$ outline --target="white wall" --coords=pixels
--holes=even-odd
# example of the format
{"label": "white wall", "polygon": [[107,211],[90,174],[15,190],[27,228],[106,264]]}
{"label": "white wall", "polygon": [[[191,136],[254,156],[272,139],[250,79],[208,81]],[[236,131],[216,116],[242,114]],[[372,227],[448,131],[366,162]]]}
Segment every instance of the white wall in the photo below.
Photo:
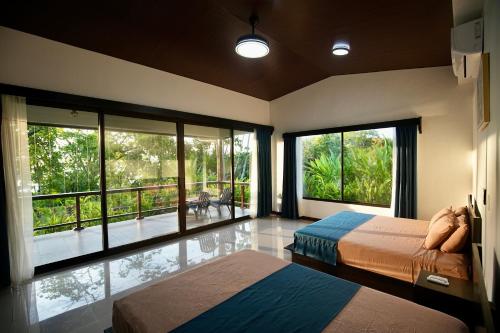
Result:
{"label": "white wall", "polygon": [[[490,54],[490,124],[482,131],[474,131],[475,141],[474,145],[477,153],[476,166],[477,173],[475,177],[474,185],[479,208],[483,219],[482,241],[483,247],[483,262],[486,287],[490,300],[498,301],[498,294],[500,287],[499,283],[500,269],[500,228],[498,224],[500,211],[496,208],[500,205],[500,197],[497,193],[500,189],[500,179],[498,175],[500,171],[500,138],[498,134],[500,127],[500,0],[485,0],[483,12],[484,22],[484,52]],[[487,189],[487,199],[486,206],[482,204],[483,189]]]}
{"label": "white wall", "polygon": [[270,124],[269,102],[198,81],[154,69],[94,52],[75,47],[0,26],[0,82],[9,84],[93,97],[195,113],[263,124]]}
{"label": "white wall", "polygon": [[[438,210],[447,205],[466,205],[467,196],[472,190],[472,99],[473,89],[471,84],[459,86],[450,66],[442,67],[416,69],[338,76],[334,76],[284,96],[271,102],[271,122],[276,129],[274,139],[276,148],[273,154],[274,180],[273,195],[275,199],[274,208],[279,210],[279,198],[282,186],[282,140],[281,136],[282,132],[305,130],[401,119],[423,116],[423,134],[418,135],[418,219],[428,219]],[[354,209],[360,211],[389,215],[393,214],[393,209],[387,209],[304,200],[299,200],[300,214],[320,218],[343,209]]]}

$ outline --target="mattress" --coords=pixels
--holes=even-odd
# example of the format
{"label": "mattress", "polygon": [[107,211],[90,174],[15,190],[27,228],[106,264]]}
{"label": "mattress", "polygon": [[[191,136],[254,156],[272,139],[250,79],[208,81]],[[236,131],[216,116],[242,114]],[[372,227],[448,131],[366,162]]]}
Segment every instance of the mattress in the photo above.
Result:
{"label": "mattress", "polygon": [[413,283],[415,282],[421,269],[458,278],[468,279],[470,262],[468,255],[461,253],[444,253],[437,249],[433,250],[428,250],[423,247],[429,222],[418,220],[380,216],[376,216],[348,233],[339,240],[337,247],[337,262]]}
{"label": "mattress", "polygon": [[[115,301],[113,308],[113,333],[138,333],[169,332],[235,295],[241,291],[290,264],[289,262],[257,252],[245,250],[217,260],[180,274]],[[322,332],[380,332],[468,332],[467,327],[459,320],[450,316],[396,297],[362,286],[342,310],[326,327]]]}

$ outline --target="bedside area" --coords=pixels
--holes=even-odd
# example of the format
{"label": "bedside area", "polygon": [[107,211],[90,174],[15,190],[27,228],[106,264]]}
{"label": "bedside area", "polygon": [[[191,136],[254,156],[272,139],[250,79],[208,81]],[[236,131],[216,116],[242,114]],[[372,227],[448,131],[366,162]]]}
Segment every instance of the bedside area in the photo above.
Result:
{"label": "bedside area", "polygon": [[[474,290],[474,285],[472,280],[466,280],[422,270],[419,275],[414,287],[414,294],[415,302],[428,307],[444,312],[461,319],[470,327],[474,326],[473,318],[477,318],[480,313],[479,299]],[[449,286],[440,285],[440,284],[428,281],[427,277],[431,275],[435,275],[447,278],[449,282]]]}

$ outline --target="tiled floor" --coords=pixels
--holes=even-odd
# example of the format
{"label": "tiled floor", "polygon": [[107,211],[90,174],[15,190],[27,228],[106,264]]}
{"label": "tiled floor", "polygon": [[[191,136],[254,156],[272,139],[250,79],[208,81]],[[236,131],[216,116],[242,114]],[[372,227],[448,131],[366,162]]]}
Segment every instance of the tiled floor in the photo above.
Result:
{"label": "tiled floor", "polygon": [[36,277],[33,282],[16,291],[8,289],[0,290],[0,332],[97,332],[102,333],[104,329],[111,326],[111,317],[113,301],[153,283],[179,273],[204,262],[248,248],[260,251],[289,260],[289,253],[282,248],[293,241],[293,232],[307,223],[303,221],[294,221],[276,218],[268,218],[244,221],[170,242],[139,250],[54,273]]}
{"label": "tiled floor", "polygon": [[[34,238],[34,265],[37,266],[102,250],[102,226],[94,226],[88,227],[80,231],[66,231],[37,236]],[[177,213],[169,213],[144,218],[138,221],[134,219],[126,221],[113,223],[109,224],[108,229],[109,243],[110,247],[114,247],[139,241],[179,231],[178,230],[178,220]],[[207,214],[199,214],[197,218],[191,211],[187,215],[186,222],[188,230],[189,229],[208,224],[230,219],[230,214],[226,207],[221,207],[221,214],[212,206]],[[249,210],[235,207],[235,217],[239,217],[249,215]]]}

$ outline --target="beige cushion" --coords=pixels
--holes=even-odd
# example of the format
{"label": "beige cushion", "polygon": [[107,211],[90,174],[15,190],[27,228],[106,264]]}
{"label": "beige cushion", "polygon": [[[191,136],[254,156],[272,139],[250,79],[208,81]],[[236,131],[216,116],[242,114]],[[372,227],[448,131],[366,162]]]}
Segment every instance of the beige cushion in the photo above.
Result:
{"label": "beige cushion", "polygon": [[469,224],[468,216],[466,215],[461,215],[457,217],[455,223],[457,228],[462,225],[465,224]]}
{"label": "beige cushion", "polygon": [[468,210],[467,206],[464,206],[460,207],[454,210],[454,212],[457,217],[462,215],[466,215],[468,214]]}
{"label": "beige cushion", "polygon": [[451,214],[445,215],[440,218],[432,224],[429,230],[424,243],[424,247],[427,249],[433,249],[438,248],[440,244],[444,242],[448,237],[455,229],[456,218],[453,212]]}
{"label": "beige cushion", "polygon": [[443,216],[448,215],[453,213],[452,208],[451,206],[442,209],[435,214],[431,219],[428,227],[428,231],[429,231],[432,225]]}
{"label": "beige cushion", "polygon": [[469,232],[469,225],[463,221],[459,223],[459,227],[449,236],[447,240],[442,243],[440,248],[442,252],[453,253],[458,252],[462,250],[467,241]]}

